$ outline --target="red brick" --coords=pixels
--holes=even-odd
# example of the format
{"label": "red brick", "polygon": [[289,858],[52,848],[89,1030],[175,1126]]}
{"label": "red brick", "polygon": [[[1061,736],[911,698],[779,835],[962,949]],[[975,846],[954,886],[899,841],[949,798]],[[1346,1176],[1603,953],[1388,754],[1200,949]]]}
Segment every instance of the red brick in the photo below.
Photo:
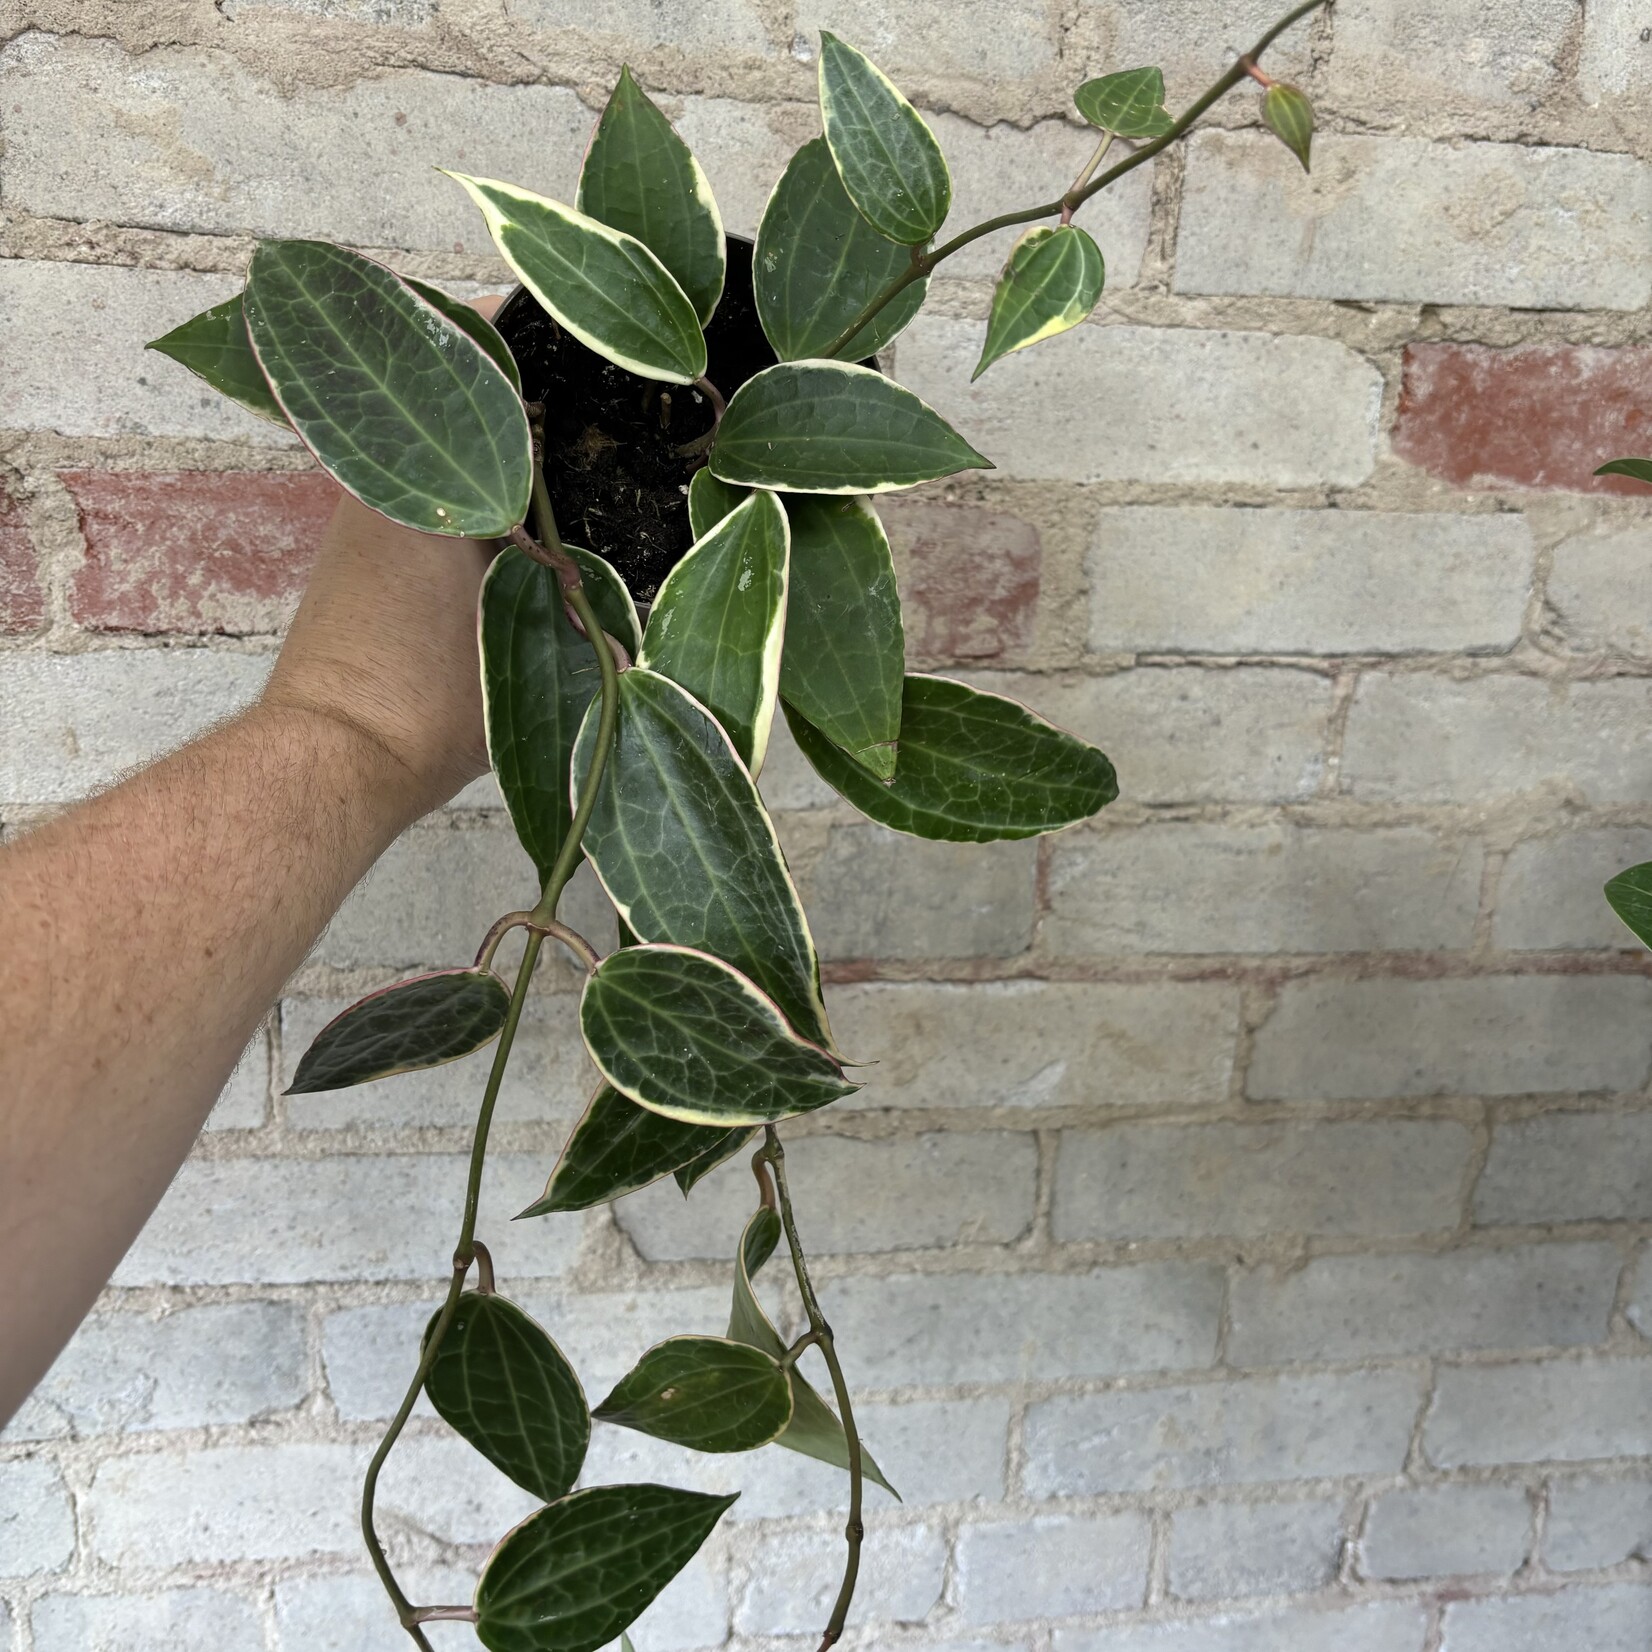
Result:
{"label": "red brick", "polygon": [[21,506],[11,496],[0,494],[0,634],[23,634],[40,629],[46,622],[45,598],[35,553]]}
{"label": "red brick", "polygon": [[980,662],[1025,654],[1032,647],[1040,585],[1041,549],[1038,531],[1013,515],[977,506],[953,506],[935,500],[877,501],[902,568],[902,592],[909,654],[916,660],[935,662]]}
{"label": "red brick", "polygon": [[274,630],[284,623],[303,587],[339,490],[320,473],[74,471],[61,476],[77,504],[86,553],[69,595],[75,621],[91,629],[186,634],[244,634]]}
{"label": "red brick", "polygon": [[1572,346],[1525,346],[1507,349],[1451,344],[1424,344],[1407,347],[1393,445],[1396,455],[1453,484],[1599,492],[1645,493],[1627,478],[1592,478],[1593,469],[1615,457],[1652,454],[1652,347],[1614,349]]}

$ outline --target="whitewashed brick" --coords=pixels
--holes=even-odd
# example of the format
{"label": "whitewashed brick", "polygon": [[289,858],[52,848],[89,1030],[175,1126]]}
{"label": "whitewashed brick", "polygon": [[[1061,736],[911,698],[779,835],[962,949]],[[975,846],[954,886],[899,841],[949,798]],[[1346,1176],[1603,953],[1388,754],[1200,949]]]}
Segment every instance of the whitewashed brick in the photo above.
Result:
{"label": "whitewashed brick", "polygon": [[1099,1131],[1068,1130],[1061,1135],[1051,1227],[1057,1240],[1134,1239],[1227,1235],[1249,1237],[1272,1233],[1401,1234],[1452,1229],[1459,1220],[1462,1182],[1472,1148],[1469,1131],[1452,1121],[1407,1121],[1294,1124],[1122,1125]]}
{"label": "whitewashed brick", "polygon": [[1559,1571],[1587,1570],[1615,1565],[1625,1560],[1652,1558],[1652,1479],[1561,1479],[1550,1483],[1542,1556],[1549,1569]]}
{"label": "whitewashed brick", "polygon": [[1088,1517],[1058,1515],[963,1527],[958,1540],[956,1589],[959,1609],[966,1622],[977,1625],[1125,1609],[1140,1605],[1145,1591],[1149,1527],[1147,1516],[1135,1512]]}
{"label": "whitewashed brick", "polygon": [[1440,1652],[1551,1652],[1560,1647],[1588,1648],[1588,1652],[1642,1652],[1652,1637],[1652,1587],[1617,1584],[1592,1589],[1578,1588],[1547,1595],[1531,1594],[1495,1599],[1454,1602],[1447,1606]]}
{"label": "whitewashed brick", "polygon": [[[811,53],[818,48],[818,32],[824,28],[848,41],[890,74],[954,75],[990,78],[993,83],[1033,75],[1054,63],[1057,53],[1055,20],[1042,0],[1007,0],[1004,4],[971,12],[965,21],[947,0],[910,0],[892,7],[879,0],[798,0],[796,26],[806,34]],[[1016,205],[1058,194],[1071,176],[1053,183],[1033,183]],[[961,221],[972,222],[984,214],[972,212]]]}
{"label": "whitewashed brick", "polygon": [[1562,646],[1578,652],[1614,651],[1644,659],[1652,656],[1652,616],[1639,605],[1622,600],[1626,590],[1647,588],[1652,579],[1652,525],[1637,524],[1626,527],[1602,527],[1567,539],[1554,549],[1546,594]]}
{"label": "whitewashed brick", "polygon": [[64,1480],[55,1463],[44,1457],[27,1457],[0,1462],[0,1576],[29,1577],[61,1571],[73,1556],[76,1546],[76,1518]]}
{"label": "whitewashed brick", "polygon": [[[1224,483],[1294,487],[1359,483],[1371,472],[1381,380],[1372,366],[1344,346],[1325,339],[1238,332],[1085,325],[1054,343],[1005,358],[973,387],[968,381],[980,351],[981,324],[925,314],[915,322],[897,346],[899,379],[936,407],[1010,479]],[[1128,419],[1073,418],[1074,408],[1129,408]]]}
{"label": "whitewashed brick", "polygon": [[[396,1652],[397,1640],[406,1640],[378,1578],[364,1570],[357,1574],[286,1578],[276,1583],[274,1591],[275,1641],[281,1652]],[[473,1596],[476,1578],[474,1568],[398,1567],[398,1577],[413,1599],[423,1602],[463,1603]],[[437,1652],[458,1652],[463,1643],[449,1626],[437,1623],[428,1629]]]}
{"label": "whitewashed brick", "polygon": [[[772,1635],[817,1633],[830,1612],[841,1579],[835,1563],[842,1546],[841,1534],[835,1531],[767,1532],[759,1539],[747,1585],[736,1606],[733,1625],[740,1634]],[[858,1622],[921,1623],[940,1601],[948,1546],[940,1529],[925,1525],[898,1527],[869,1520],[857,1597]]]}
{"label": "whitewashed brick", "polygon": [[704,166],[728,232],[754,238],[769,197],[791,156],[802,141],[818,129],[818,114],[795,105],[762,105],[720,98],[689,97],[667,106],[677,130]]}
{"label": "whitewashed brick", "polygon": [[1335,1579],[1342,1540],[1342,1502],[1336,1498],[1273,1504],[1211,1503],[1176,1511],[1171,1523],[1168,1583],[1170,1595],[1185,1600],[1220,1600],[1267,1594],[1303,1593],[1324,1587]]}
{"label": "whitewashed brick", "polygon": [[1556,1222],[1642,1218],[1652,1215],[1652,1113],[1610,1114],[1566,1113],[1502,1122],[1495,1129],[1491,1152],[1474,1194],[1475,1221],[1482,1224]]}
{"label": "whitewashed brick", "polygon": [[1098,510],[1087,565],[1090,587],[1090,646],[1093,650],[1316,655],[1505,650],[1517,642],[1532,579],[1534,555],[1529,528],[1520,516],[1406,513],[1342,509],[1304,510],[1121,506]]}
{"label": "whitewashed brick", "polygon": [[[1281,12],[1267,0],[1237,0],[1216,20],[1203,0],[1162,0],[1147,8],[1126,0],[1099,0],[1082,8],[1077,16],[1093,73],[1136,64],[1162,65],[1169,89],[1169,107],[1178,109],[1208,87],[1221,71],[1224,57],[1253,44],[1278,18]],[[1287,33],[1268,54],[1269,72],[1286,77],[1302,74],[1307,66],[1306,45],[1311,30],[1305,24]]]}
{"label": "whitewashed brick", "polygon": [[236,1066],[207,1119],[203,1129],[209,1132],[256,1129],[265,1125],[269,1115],[270,1062],[267,1033],[260,1028]]}
{"label": "whitewashed brick", "polygon": [[1602,891],[1606,881],[1628,866],[1652,859],[1652,832],[1631,828],[1610,828],[1528,840],[1514,846],[1503,868],[1493,926],[1494,945],[1515,950],[1545,950],[1558,948],[1640,950],[1642,944],[1612,911]]}
{"label": "whitewashed brick", "polygon": [[1377,1497],[1371,1506],[1359,1547],[1361,1568],[1368,1578],[1401,1580],[1464,1574],[1511,1574],[1524,1563],[1531,1540],[1533,1516],[1530,1499],[1523,1487],[1498,1485],[1444,1485],[1400,1490]]}
{"label": "whitewashed brick", "polygon": [[1422,1652],[1428,1617],[1423,1606],[1407,1602],[1389,1601],[1325,1610],[1301,1609],[1252,1614],[1223,1614],[1194,1621],[1094,1629],[1058,1629],[1054,1639],[1054,1652],[1286,1652]]}
{"label": "whitewashed brick", "polygon": [[1615,104],[1621,99],[1629,111],[1640,106],[1635,100],[1652,88],[1652,41],[1647,40],[1644,7],[1636,0],[1593,0],[1584,13],[1582,46],[1578,63],[1578,84],[1585,99],[1594,104]]}
{"label": "whitewashed brick", "polygon": [[611,35],[629,46],[641,41],[719,60],[732,54],[773,55],[761,8],[754,0],[696,0],[696,4],[661,7],[650,0],[609,0],[597,11],[577,0],[505,0],[505,15],[514,27],[561,31],[572,29]]}
{"label": "whitewashed brick", "polygon": [[1291,1270],[1265,1266],[1236,1275],[1230,1287],[1227,1359],[1234,1364],[1255,1366],[1466,1350],[1583,1346],[1604,1341],[1622,1263],[1617,1247],[1603,1243],[1460,1249],[1440,1255],[1415,1254],[1319,1257]]}
{"label": "whitewashed brick", "polygon": [[1412,1426],[1423,1397],[1422,1378],[1417,1372],[1398,1370],[1322,1376],[1256,1377],[1193,1385],[1056,1398],[1032,1406],[1026,1422],[1026,1486],[1034,1497],[1075,1496],[1398,1472],[1404,1461]]}
{"label": "whitewashed brick", "polygon": [[[1352,981],[1304,979],[1283,987],[1276,1010],[1257,1033],[1247,1092],[1255,1099],[1345,1099],[1463,1094],[1502,1095],[1577,1090],[1637,1090],[1646,1080],[1650,1052],[1644,1030],[1652,1016],[1652,983],[1627,977],[1518,976],[1422,981],[1391,979]],[[1334,1063],[1323,1059],[1327,1048],[1337,1051]]]}
{"label": "whitewashed brick", "polygon": [[1548,1461],[1577,1461],[1647,1453],[1646,1417],[1652,1404],[1652,1359],[1623,1358],[1588,1362],[1569,1360],[1534,1364],[1445,1368],[1439,1374],[1436,1394],[1425,1425],[1424,1447],[1429,1460],[1440,1468]]}
{"label": "whitewashed brick", "polygon": [[263,1635],[257,1611],[252,1601],[219,1589],[193,1588],[151,1596],[51,1594],[36,1602],[31,1614],[34,1652],[175,1652],[214,1648],[221,1652],[252,1652],[263,1647]]}
{"label": "whitewashed brick", "polygon": [[1050,910],[1042,925],[1043,946],[1061,957],[1129,953],[1302,953],[1429,950],[1468,946],[1478,910],[1483,850],[1477,841],[1452,838],[1418,827],[1318,828],[1284,823],[1253,826],[1155,822],[1130,829],[1080,829],[1056,839],[1049,852]]}

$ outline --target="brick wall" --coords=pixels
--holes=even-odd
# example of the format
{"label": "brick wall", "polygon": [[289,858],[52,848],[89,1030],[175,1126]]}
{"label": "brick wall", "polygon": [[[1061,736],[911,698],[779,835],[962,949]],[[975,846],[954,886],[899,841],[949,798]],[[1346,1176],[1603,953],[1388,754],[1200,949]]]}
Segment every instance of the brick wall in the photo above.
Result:
{"label": "brick wall", "polygon": [[[830,996],[844,1046],[881,1060],[862,1099],[789,1130],[806,1229],[876,1450],[908,1501],[876,1501],[855,1646],[906,1652],[1643,1652],[1652,1636],[1652,966],[1602,904],[1601,880],[1652,851],[1652,509],[1588,469],[1652,439],[1652,9],[1632,0],[1343,0],[1277,56],[1312,91],[1324,124],[1310,181],[1233,99],[1212,129],[1096,205],[1110,291],[1092,324],[967,383],[998,245],[950,265],[896,362],[1001,468],[888,503],[919,657],[1023,695],[1115,756],[1125,795],[1098,823],[1038,844],[972,848],[897,841],[840,809],[784,746],[765,780],[829,956]],[[600,94],[626,59],[681,119],[737,230],[749,231],[789,150],[813,130],[811,32],[824,23],[875,52],[929,111],[955,166],[962,221],[1050,192],[1087,153],[1065,97],[1084,74],[1158,60],[1183,103],[1280,0],[217,0],[7,0],[0,66],[0,480],[0,818],[8,834],[246,701],[263,677],[327,505],[299,452],[138,345],[233,288],[259,233],[327,234],[449,282],[499,282],[480,221],[428,166],[455,162],[565,195]],[[520,902],[528,870],[485,786],[410,832],[343,912],[236,1075],[194,1157],[88,1325],[0,1446],[0,1647],[9,1652],[354,1652],[399,1646],[353,1531],[355,1489],[445,1271],[478,1072],[464,1065],[331,1096],[281,1099],[282,1076],[335,1005],[411,966],[467,957],[488,915]],[[735,1166],[683,1202],[659,1187],[600,1214],[513,1226],[581,1103],[568,974],[547,974],[503,1102],[483,1221],[507,1282],[553,1326],[596,1392],[667,1330],[720,1328],[749,1178]],[[726,1527],[637,1630],[639,1652],[811,1647],[838,1564],[839,1478],[786,1454],[690,1462],[637,1436],[599,1429],[592,1473],[746,1488]],[[385,1521],[422,1598],[457,1598],[523,1499],[425,1416],[393,1460]]]}

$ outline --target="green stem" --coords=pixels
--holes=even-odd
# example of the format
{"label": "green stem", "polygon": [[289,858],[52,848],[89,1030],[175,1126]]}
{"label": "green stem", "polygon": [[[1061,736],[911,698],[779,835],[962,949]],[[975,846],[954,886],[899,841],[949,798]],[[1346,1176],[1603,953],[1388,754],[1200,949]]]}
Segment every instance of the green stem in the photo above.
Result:
{"label": "green stem", "polygon": [[1078,184],[1053,201],[999,215],[977,224],[930,251],[914,257],[909,267],[873,298],[821,354],[827,358],[835,358],[880,311],[910,284],[928,275],[939,263],[978,239],[1002,229],[1061,214],[1065,223],[1084,202],[1179,139],[1212,105],[1254,71],[1254,62],[1283,32],[1330,0],[1305,0],[1275,24],[1160,137],[1149,142],[1092,181]]}

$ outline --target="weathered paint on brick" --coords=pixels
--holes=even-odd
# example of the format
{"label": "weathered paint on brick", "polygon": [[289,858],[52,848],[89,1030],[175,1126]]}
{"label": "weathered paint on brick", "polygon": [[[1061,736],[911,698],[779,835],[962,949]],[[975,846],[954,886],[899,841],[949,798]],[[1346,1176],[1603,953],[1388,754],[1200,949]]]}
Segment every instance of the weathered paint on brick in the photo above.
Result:
{"label": "weathered paint on brick", "polygon": [[46,618],[45,596],[37,559],[24,512],[19,501],[8,493],[0,495],[0,635],[23,635],[40,629]]}

